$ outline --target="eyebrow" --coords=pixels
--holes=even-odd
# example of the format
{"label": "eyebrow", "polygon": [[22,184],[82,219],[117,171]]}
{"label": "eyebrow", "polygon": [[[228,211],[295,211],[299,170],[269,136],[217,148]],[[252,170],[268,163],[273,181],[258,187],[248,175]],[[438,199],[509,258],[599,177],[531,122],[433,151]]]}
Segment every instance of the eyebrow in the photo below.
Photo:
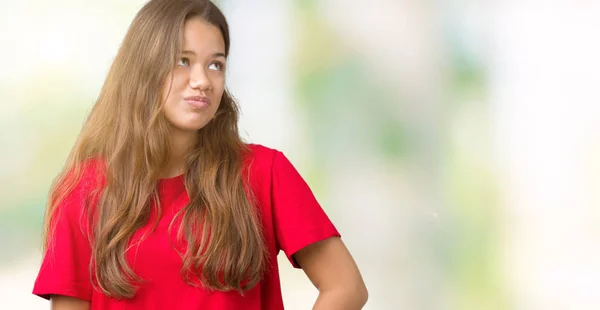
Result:
{"label": "eyebrow", "polygon": [[[225,54],[221,52],[219,52],[212,54],[213,59],[214,58],[221,57],[226,58],[226,56]],[[188,50],[184,50],[180,53],[186,55],[192,55],[196,56],[196,53],[192,51]]]}

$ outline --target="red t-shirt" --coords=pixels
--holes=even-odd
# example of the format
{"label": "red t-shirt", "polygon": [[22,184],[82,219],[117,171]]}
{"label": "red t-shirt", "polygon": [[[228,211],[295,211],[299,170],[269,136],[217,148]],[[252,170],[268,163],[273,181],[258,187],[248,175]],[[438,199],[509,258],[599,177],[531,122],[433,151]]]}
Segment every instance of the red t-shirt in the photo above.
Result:
{"label": "red t-shirt", "polygon": [[[160,180],[158,186],[159,196],[163,210],[158,225],[155,230],[136,246],[136,241],[152,228],[156,214],[152,215],[148,224],[133,235],[130,242],[135,245],[126,253],[127,260],[137,275],[144,280],[133,298],[121,300],[111,298],[98,291],[94,290],[90,281],[89,266],[91,249],[86,235],[87,227],[83,206],[93,185],[97,183],[98,166],[90,165],[84,170],[83,178],[59,207],[60,213],[54,237],[54,245],[46,252],[32,293],[47,299],[52,294],[71,296],[91,302],[91,309],[138,309],[142,310],[165,309],[278,310],[283,308],[277,260],[278,252],[282,249],[294,267],[299,268],[293,260],[292,255],[309,244],[340,235],[316,200],[309,187],[290,162],[281,152],[258,145],[250,145],[250,183],[257,201],[269,255],[269,267],[262,281],[255,287],[242,295],[234,291],[226,292],[210,291],[187,284],[180,274],[182,263],[181,258],[171,245],[172,236],[168,235],[168,228],[176,212],[190,201],[185,189],[183,176]],[[172,229],[171,234],[176,234],[177,229]]]}

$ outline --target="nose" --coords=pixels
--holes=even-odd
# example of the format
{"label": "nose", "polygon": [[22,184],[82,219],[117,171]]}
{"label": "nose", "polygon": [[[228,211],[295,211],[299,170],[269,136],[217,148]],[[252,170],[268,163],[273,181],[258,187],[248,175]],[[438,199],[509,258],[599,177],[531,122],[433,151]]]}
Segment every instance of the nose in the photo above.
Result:
{"label": "nose", "polygon": [[203,91],[210,90],[211,88],[211,82],[209,78],[204,69],[205,68],[199,67],[197,67],[192,70],[191,69],[189,83],[191,88],[196,89]]}

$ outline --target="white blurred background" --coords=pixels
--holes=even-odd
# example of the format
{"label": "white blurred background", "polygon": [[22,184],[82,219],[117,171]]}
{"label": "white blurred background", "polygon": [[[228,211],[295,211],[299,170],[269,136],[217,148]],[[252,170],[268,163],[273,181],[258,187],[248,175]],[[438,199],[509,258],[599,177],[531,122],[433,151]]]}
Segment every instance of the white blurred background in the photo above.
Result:
{"label": "white blurred background", "polygon": [[[282,150],[301,172],[336,225],[361,268],[371,296],[365,309],[487,309],[543,310],[600,309],[600,35],[600,5],[599,1],[369,0],[223,0],[218,2],[229,20],[233,37],[227,84],[242,106],[241,128],[247,140]],[[97,94],[128,25],[144,1],[0,0],[0,250],[0,309],[45,309],[49,303],[30,294],[40,261],[41,228],[47,189],[62,165]],[[303,274],[281,259],[285,309],[310,309],[317,292]]]}

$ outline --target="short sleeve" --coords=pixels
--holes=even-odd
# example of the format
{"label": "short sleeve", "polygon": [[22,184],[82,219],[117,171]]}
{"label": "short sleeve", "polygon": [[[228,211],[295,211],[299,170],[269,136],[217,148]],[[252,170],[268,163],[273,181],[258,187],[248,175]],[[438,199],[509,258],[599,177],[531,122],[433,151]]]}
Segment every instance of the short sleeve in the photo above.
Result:
{"label": "short sleeve", "polygon": [[89,266],[91,255],[91,248],[84,228],[87,224],[85,203],[90,193],[85,174],[75,187],[62,201],[57,207],[54,224],[54,231],[50,238],[49,245],[44,254],[43,260],[33,288],[33,294],[49,300],[50,295],[63,295],[91,301],[93,291],[90,278]]}
{"label": "short sleeve", "polygon": [[279,248],[283,250],[289,260],[295,268],[300,268],[292,257],[296,252],[313,243],[327,239],[334,236],[341,236],[316,199],[308,185],[288,159],[280,152],[276,152],[272,168],[272,205],[276,238]]}

